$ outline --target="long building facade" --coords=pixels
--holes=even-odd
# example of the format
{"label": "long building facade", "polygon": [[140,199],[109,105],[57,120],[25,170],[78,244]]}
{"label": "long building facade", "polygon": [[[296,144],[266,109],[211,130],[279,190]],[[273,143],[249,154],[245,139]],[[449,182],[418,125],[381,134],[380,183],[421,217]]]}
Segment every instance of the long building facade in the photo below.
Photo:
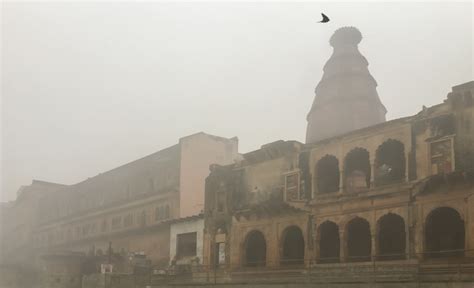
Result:
{"label": "long building facade", "polygon": [[[61,267],[52,274],[74,274],[78,277],[84,272],[86,256],[120,255],[125,258],[132,253],[139,253],[151,261],[151,266],[159,268],[168,267],[170,262],[170,228],[176,219],[186,219],[201,215],[204,207],[204,188],[205,179],[209,174],[209,166],[214,163],[230,164],[238,159],[238,138],[225,138],[202,133],[198,133],[180,139],[178,144],[73,185],[64,185],[34,180],[32,184],[21,188],[16,201],[2,205],[1,210],[2,231],[1,264],[18,268],[22,271],[35,271],[44,269],[45,265]],[[97,269],[93,263],[91,270]]]}

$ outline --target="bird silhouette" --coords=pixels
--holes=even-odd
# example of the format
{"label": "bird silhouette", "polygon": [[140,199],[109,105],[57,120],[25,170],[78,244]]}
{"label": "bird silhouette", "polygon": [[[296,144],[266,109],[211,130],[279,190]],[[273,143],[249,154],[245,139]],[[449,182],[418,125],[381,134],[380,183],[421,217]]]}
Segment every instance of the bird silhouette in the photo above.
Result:
{"label": "bird silhouette", "polygon": [[323,13],[321,13],[323,19],[317,23],[326,23],[330,21],[329,17],[328,17]]}

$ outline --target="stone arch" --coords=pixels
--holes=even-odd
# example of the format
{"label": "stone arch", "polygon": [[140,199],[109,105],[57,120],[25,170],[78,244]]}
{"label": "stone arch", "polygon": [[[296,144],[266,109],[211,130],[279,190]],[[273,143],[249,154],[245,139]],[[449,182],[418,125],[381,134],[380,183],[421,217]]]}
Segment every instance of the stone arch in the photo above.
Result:
{"label": "stone arch", "polygon": [[429,215],[435,210],[441,208],[448,208],[456,211],[459,215],[462,221],[465,221],[466,218],[463,211],[462,210],[462,205],[458,205],[455,203],[437,203],[436,205],[432,205],[424,215],[424,224],[422,225],[426,225],[427,220]]}
{"label": "stone arch", "polygon": [[406,232],[405,221],[400,215],[392,213],[388,213],[379,218],[377,222],[377,255],[379,260],[387,260],[404,259],[406,251]]}
{"label": "stone arch", "polygon": [[427,257],[431,258],[454,257],[461,257],[464,255],[465,243],[465,225],[460,213],[455,209],[448,207],[439,207],[432,210],[427,217],[425,223],[425,250]]}
{"label": "stone arch", "polygon": [[281,239],[281,262],[283,265],[302,264],[304,263],[304,259],[305,245],[304,237],[301,229],[297,225],[293,225],[288,227],[283,231]]}
{"label": "stone arch", "polygon": [[371,233],[370,226],[369,222],[365,219],[360,217],[355,217],[347,223],[345,230],[346,236],[347,260],[351,262],[359,262],[370,261],[371,255]]}
{"label": "stone arch", "polygon": [[375,181],[376,185],[389,184],[404,181],[406,173],[406,168],[405,149],[403,143],[397,140],[392,139],[388,139],[378,147],[376,151],[375,166]]}
{"label": "stone arch", "polygon": [[370,187],[371,172],[371,168],[369,154],[367,150],[363,148],[358,147],[351,150],[345,157],[344,163],[345,185],[346,189],[350,192],[355,192],[366,189]]}
{"label": "stone arch", "polygon": [[337,224],[331,221],[325,221],[320,225],[318,230],[319,246],[319,256],[318,263],[332,263],[340,261],[340,245],[339,228]]}
{"label": "stone arch", "polygon": [[339,161],[335,156],[327,154],[318,161],[316,165],[316,182],[318,190],[318,193],[328,193],[335,192],[339,191],[340,182]]}
{"label": "stone arch", "polygon": [[244,243],[244,259],[243,264],[247,267],[251,267],[266,266],[266,241],[264,235],[261,231],[257,230],[252,230],[254,231],[249,232],[246,237]]}

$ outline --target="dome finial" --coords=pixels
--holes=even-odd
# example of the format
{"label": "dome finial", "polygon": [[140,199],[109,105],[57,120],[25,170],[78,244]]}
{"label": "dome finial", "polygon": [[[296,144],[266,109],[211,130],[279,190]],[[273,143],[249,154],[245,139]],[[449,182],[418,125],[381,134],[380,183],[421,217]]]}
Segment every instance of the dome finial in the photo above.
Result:
{"label": "dome finial", "polygon": [[337,29],[331,37],[330,40],[330,44],[333,48],[334,47],[342,45],[358,45],[362,39],[362,35],[360,31],[356,28],[351,26],[347,27],[344,27]]}

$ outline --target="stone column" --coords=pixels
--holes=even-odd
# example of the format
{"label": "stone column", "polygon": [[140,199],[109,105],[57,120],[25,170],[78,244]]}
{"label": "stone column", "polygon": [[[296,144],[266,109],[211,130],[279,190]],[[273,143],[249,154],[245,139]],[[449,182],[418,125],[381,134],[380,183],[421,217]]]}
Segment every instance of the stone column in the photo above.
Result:
{"label": "stone column", "polygon": [[378,249],[377,244],[376,237],[377,239],[376,231],[371,231],[371,259],[372,261],[376,260],[377,252]]}
{"label": "stone column", "polygon": [[370,252],[372,261],[376,260],[377,251],[378,251],[377,232],[377,224],[375,219],[376,219],[375,215],[375,211],[374,210],[373,221],[369,222],[370,227],[371,241],[371,250]]}
{"label": "stone column", "polygon": [[339,173],[340,173],[339,186],[339,193],[343,193],[344,191],[345,184],[344,183],[345,179],[344,170],[340,170]]}
{"label": "stone column", "polygon": [[420,212],[416,214],[418,219],[417,219],[415,227],[415,239],[414,243],[415,247],[415,252],[417,257],[420,261],[424,259],[424,240],[425,242],[424,235],[424,230],[423,225],[424,227],[424,223],[421,219],[421,223],[420,220],[420,215],[422,220],[422,213]]}
{"label": "stone column", "polygon": [[278,226],[276,221],[274,221],[273,225],[268,226],[271,229],[266,230],[265,236],[267,243],[267,251],[266,255],[267,263],[266,267],[279,267],[280,265],[281,254],[280,247],[280,241],[279,226]]}
{"label": "stone column", "polygon": [[410,230],[411,222],[411,213],[409,205],[407,208],[407,215],[405,223],[405,231],[406,235],[405,240],[405,259],[410,259],[411,257],[411,245],[410,241],[411,235],[411,228]]}
{"label": "stone column", "polygon": [[370,165],[371,169],[370,174],[371,172],[370,179],[370,187],[374,187],[375,185],[375,167],[376,169],[375,165],[375,161],[374,159],[370,159]]}
{"label": "stone column", "polygon": [[320,251],[320,234],[317,228],[318,226],[320,226],[315,223],[313,223],[313,228],[315,232],[314,239],[314,258],[316,261],[314,262],[318,263],[321,254]]}
{"label": "stone column", "polygon": [[342,263],[346,262],[347,258],[346,251],[346,246],[347,248],[346,242],[345,235],[344,231],[339,230],[340,248],[340,262]]}

